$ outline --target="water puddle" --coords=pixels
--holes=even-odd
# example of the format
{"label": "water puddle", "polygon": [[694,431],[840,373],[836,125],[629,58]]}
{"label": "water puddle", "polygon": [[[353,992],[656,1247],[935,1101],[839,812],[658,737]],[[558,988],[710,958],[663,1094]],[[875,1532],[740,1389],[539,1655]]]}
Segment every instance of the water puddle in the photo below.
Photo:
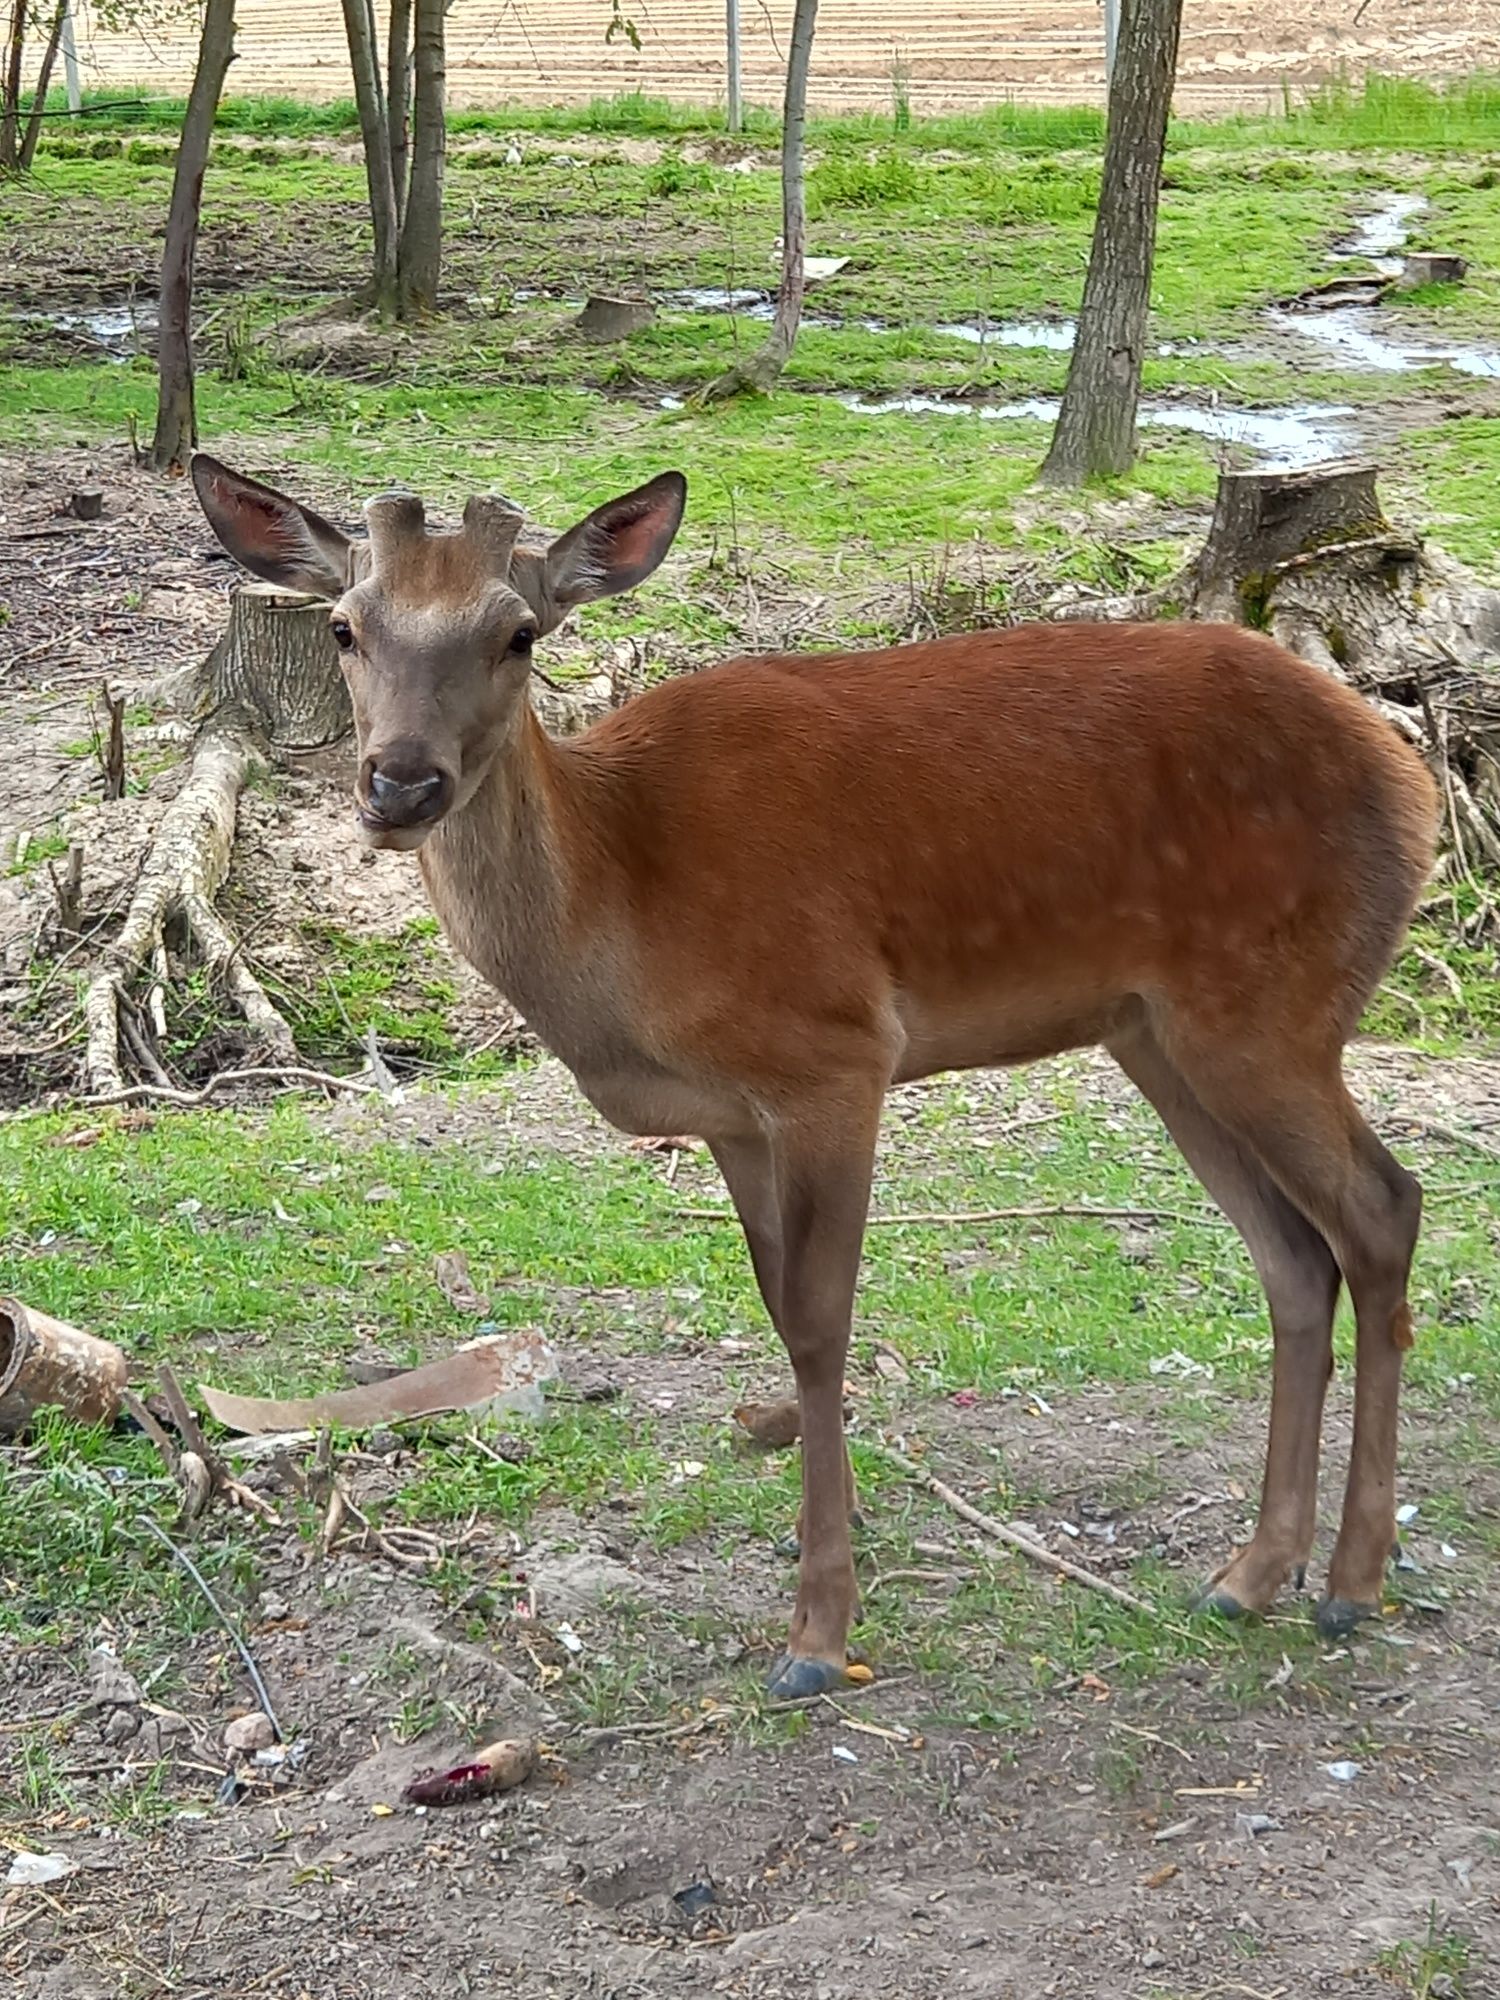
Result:
{"label": "water puddle", "polygon": [[1443,366],[1465,375],[1477,377],[1500,377],[1500,349],[1486,349],[1448,340],[1417,335],[1386,327],[1370,307],[1344,306],[1327,310],[1298,313],[1275,309],[1269,316],[1272,325],[1326,348],[1343,365],[1369,371],[1398,373]]}
{"label": "water puddle", "polygon": [[1428,199],[1420,194],[1390,192],[1374,197],[1370,211],[1358,220],[1352,232],[1333,246],[1326,257],[1329,262],[1363,259],[1371,261],[1382,276],[1398,276],[1403,268],[1405,247],[1411,223],[1429,207]]}
{"label": "water puddle", "polygon": [[979,322],[939,323],[932,328],[934,333],[984,347],[989,345],[1068,352],[1074,345],[1075,329],[1072,322],[1053,323],[1036,321]]}
{"label": "water puddle", "polygon": [[157,321],[156,307],[153,302],[140,301],[104,305],[73,311],[30,311],[19,315],[25,322],[50,326],[58,331],[74,335],[100,348],[109,360],[119,363],[130,361],[154,334]]}
{"label": "water puddle", "polygon": [[[1142,404],[1137,417],[1142,427],[1187,430],[1222,443],[1244,445],[1268,464],[1295,469],[1345,454],[1354,440],[1341,421],[1357,414],[1350,406],[1305,405],[1262,411],[1207,409],[1187,403]],[[1003,403],[960,402],[925,395],[876,401],[847,396],[838,399],[850,410],[867,415],[922,414],[1056,423],[1061,403],[1054,398],[1026,398]]]}

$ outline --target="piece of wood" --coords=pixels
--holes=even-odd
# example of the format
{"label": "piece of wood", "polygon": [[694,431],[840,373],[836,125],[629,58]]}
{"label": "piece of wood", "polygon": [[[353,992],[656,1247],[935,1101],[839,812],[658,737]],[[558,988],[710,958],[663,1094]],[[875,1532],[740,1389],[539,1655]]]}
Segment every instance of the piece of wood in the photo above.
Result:
{"label": "piece of wood", "polygon": [[300,1399],[265,1399],[233,1395],[200,1383],[199,1394],[210,1415],[230,1429],[254,1434],[332,1426],[364,1430],[375,1425],[452,1413],[489,1405],[502,1398],[531,1389],[556,1374],[549,1347],[536,1335],[527,1343],[519,1333],[477,1339],[441,1359],[382,1382]]}
{"label": "piece of wood", "polygon": [[0,1297],[0,1437],[23,1436],[41,1410],[56,1407],[72,1422],[108,1427],[117,1418],[126,1381],[126,1359],[118,1347],[26,1305],[15,1297]]}
{"label": "piece of wood", "polygon": [[64,870],[61,877],[49,861],[48,868],[55,895],[59,931],[70,936],[76,936],[81,928],[81,905],[84,850],[82,844],[76,842],[69,845]]}
{"label": "piece of wood", "polygon": [[1414,252],[1406,255],[1395,289],[1405,291],[1432,284],[1451,284],[1461,282],[1465,276],[1468,268],[1467,260],[1461,256],[1449,253],[1429,252]]}
{"label": "piece of wood", "polygon": [[590,295],[575,322],[575,330],[584,339],[601,344],[625,339],[651,325],[655,317],[655,306],[648,300],[598,294]]}
{"label": "piece of wood", "polygon": [[121,800],[125,794],[125,759],[123,733],[125,697],[112,695],[108,683],[101,685],[101,694],[106,716],[106,734],[101,755],[104,783],[104,798],[109,801]]}
{"label": "piece of wood", "polygon": [[72,493],[67,504],[67,512],[78,521],[94,521],[102,517],[104,504],[103,490],[96,488],[84,488]]}

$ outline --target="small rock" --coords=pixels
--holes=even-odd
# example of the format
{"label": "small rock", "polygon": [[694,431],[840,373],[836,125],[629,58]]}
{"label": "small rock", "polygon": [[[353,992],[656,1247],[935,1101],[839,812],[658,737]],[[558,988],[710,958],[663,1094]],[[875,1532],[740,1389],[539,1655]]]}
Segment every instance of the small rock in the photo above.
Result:
{"label": "small rock", "polygon": [[138,1705],[144,1696],[136,1679],[121,1663],[110,1646],[99,1646],[90,1652],[90,1686],[88,1700],[90,1707],[104,1709]]}
{"label": "small rock", "polygon": [[123,1706],[112,1710],[106,1717],[101,1727],[101,1736],[104,1742],[116,1746],[122,1745],[139,1734],[142,1719],[137,1709]]}
{"label": "small rock", "polygon": [[1235,1816],[1235,1828],[1236,1832],[1252,1840],[1258,1836],[1280,1830],[1280,1823],[1272,1817],[1263,1813],[1237,1812]]}
{"label": "small rock", "polygon": [[373,1186],[366,1190],[364,1198],[367,1203],[383,1203],[392,1201],[397,1198],[397,1190],[388,1184],[381,1183]]}
{"label": "small rock", "polygon": [[57,1853],[42,1854],[25,1851],[15,1853],[5,1880],[7,1887],[43,1886],[63,1879],[75,1871],[77,1864],[68,1857]]}
{"label": "small rock", "polygon": [[282,1622],[290,1616],[290,1606],[282,1596],[273,1590],[268,1590],[263,1594],[260,1607],[262,1619],[271,1624]]}
{"label": "small rock", "polygon": [[1324,1767],[1329,1777],[1340,1783],[1352,1783],[1360,1774],[1362,1768],[1358,1763],[1351,1760],[1337,1760]]}
{"label": "small rock", "polygon": [[230,1722],[225,1731],[223,1740],[226,1750],[235,1755],[250,1754],[270,1747],[276,1742],[276,1733],[270,1718],[261,1711],[253,1711]]}

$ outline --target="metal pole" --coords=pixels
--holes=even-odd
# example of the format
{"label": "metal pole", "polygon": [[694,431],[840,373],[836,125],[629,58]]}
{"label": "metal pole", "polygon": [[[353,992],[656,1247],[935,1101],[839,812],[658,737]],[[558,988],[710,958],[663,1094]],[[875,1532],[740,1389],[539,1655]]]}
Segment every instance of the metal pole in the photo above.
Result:
{"label": "metal pole", "polygon": [[76,47],[72,0],[65,0],[61,44],[64,63],[67,104],[72,113],[77,114],[81,109],[82,101]]}
{"label": "metal pole", "polygon": [[726,0],[727,74],[727,125],[730,133],[737,133],[741,130],[743,117],[740,58],[740,15],[739,0]]}
{"label": "metal pole", "polygon": [[1112,82],[1118,38],[1120,0],[1103,0],[1104,20],[1106,84]]}

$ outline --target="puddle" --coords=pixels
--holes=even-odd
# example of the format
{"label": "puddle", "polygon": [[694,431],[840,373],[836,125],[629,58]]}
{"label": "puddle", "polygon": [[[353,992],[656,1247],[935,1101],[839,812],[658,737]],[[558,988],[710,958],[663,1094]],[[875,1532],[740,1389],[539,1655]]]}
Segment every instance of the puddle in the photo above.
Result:
{"label": "puddle", "polygon": [[153,302],[141,301],[99,306],[77,311],[29,311],[18,316],[28,323],[48,325],[60,331],[77,335],[97,345],[110,360],[123,363],[133,358],[154,333],[156,325],[156,309]]}
{"label": "puddle", "polygon": [[965,322],[936,324],[932,329],[934,333],[981,346],[994,345],[1004,347],[1043,349],[1060,352],[1070,352],[1074,344],[1075,328],[1071,322],[1054,323],[1023,321],[1006,322]]}
{"label": "puddle", "polygon": [[[1186,430],[1221,442],[1249,447],[1268,464],[1295,469],[1345,454],[1354,440],[1341,421],[1357,414],[1351,407],[1310,405],[1263,411],[1207,409],[1188,404],[1147,404],[1141,404],[1137,422],[1144,427]],[[870,402],[848,395],[839,399],[845,407],[864,415],[927,414],[1055,423],[1061,409],[1058,399],[1030,398],[1003,403],[968,403],[918,396]]]}
{"label": "puddle", "polygon": [[1337,242],[1328,253],[1327,262],[1339,262],[1354,259],[1369,259],[1382,276],[1399,276],[1404,263],[1404,253],[1411,223],[1429,207],[1428,198],[1419,194],[1391,192],[1374,197],[1371,210],[1358,220],[1351,234]]}
{"label": "puddle", "polygon": [[1409,334],[1385,326],[1372,307],[1349,306],[1303,313],[1277,310],[1268,315],[1273,326],[1328,349],[1339,362],[1352,367],[1379,372],[1407,372],[1444,365],[1462,374],[1477,377],[1500,377],[1500,349],[1486,349],[1448,340]]}
{"label": "puddle", "polygon": [[768,321],[774,316],[774,296],[763,289],[716,287],[701,288],[686,288],[661,294],[662,303],[682,310],[707,313],[736,314]]}

